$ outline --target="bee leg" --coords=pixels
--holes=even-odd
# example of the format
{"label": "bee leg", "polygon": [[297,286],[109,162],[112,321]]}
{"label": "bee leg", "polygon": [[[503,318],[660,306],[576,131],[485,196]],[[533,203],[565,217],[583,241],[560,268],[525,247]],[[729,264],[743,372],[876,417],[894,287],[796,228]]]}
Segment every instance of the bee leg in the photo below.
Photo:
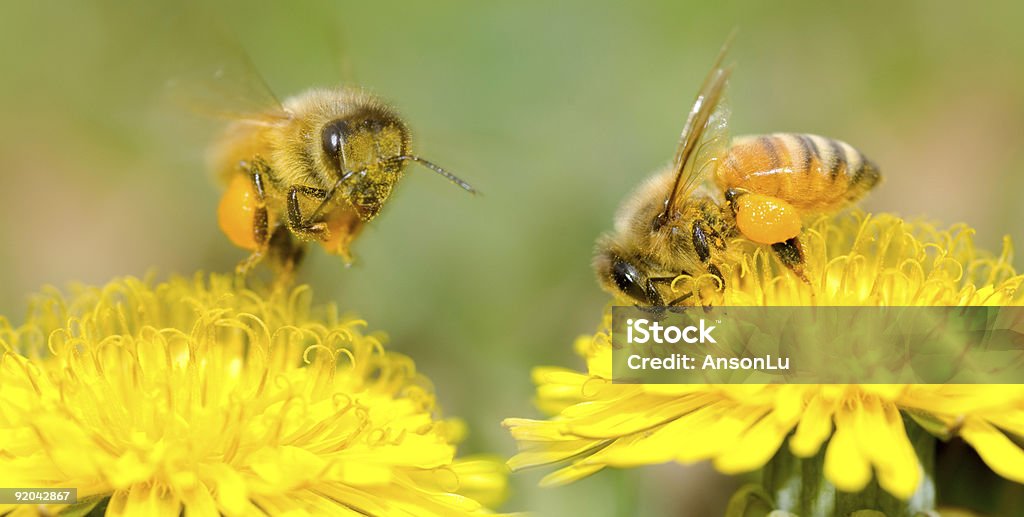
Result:
{"label": "bee leg", "polygon": [[264,177],[268,171],[268,166],[261,160],[257,160],[250,164],[242,164],[248,169],[256,197],[256,205],[253,215],[253,229],[256,248],[250,255],[236,266],[236,276],[243,280],[253,268],[263,259],[267,252],[270,238],[268,227],[268,214],[265,201],[266,197],[264,182]]}
{"label": "bee leg", "polygon": [[725,284],[725,280],[723,275],[720,270],[716,265],[712,263],[708,263],[707,265],[709,273],[713,275],[717,279],[718,283],[718,289],[723,291]]}
{"label": "bee leg", "polygon": [[270,238],[268,255],[272,260],[276,270],[274,289],[283,289],[293,285],[297,268],[305,254],[305,245],[295,240],[289,230],[283,226],[278,226]]}
{"label": "bee leg", "polygon": [[731,210],[733,216],[735,217],[738,208],[736,202],[737,198],[749,192],[747,190],[739,188],[730,188],[725,191],[725,198]]}
{"label": "bee leg", "polygon": [[[706,222],[699,220],[694,222],[691,228],[691,240],[698,257],[702,262],[706,268],[708,273],[712,275],[716,280],[715,292],[724,292],[725,280],[720,270],[715,264],[711,263],[711,244],[714,244],[717,249],[721,237],[710,227],[705,228]],[[700,299],[701,305],[706,312],[712,308],[711,302],[705,303],[704,290],[703,286],[697,286],[700,293]],[[709,242],[709,236],[713,237]]]}
{"label": "bee leg", "polygon": [[306,221],[301,211],[298,195],[302,194],[313,199],[322,201],[327,198],[328,193],[323,189],[301,185],[290,187],[287,194],[287,217],[289,229],[297,236],[305,240],[324,240],[327,236],[327,223]]}
{"label": "bee leg", "polygon": [[695,221],[692,225],[691,232],[692,230],[692,242],[699,259],[706,264],[710,261],[711,253],[707,234],[701,221]]}
{"label": "bee leg", "polygon": [[693,292],[688,292],[668,302],[668,311],[679,314],[685,313],[692,306],[686,305],[682,305],[680,304],[693,296]]}
{"label": "bee leg", "polygon": [[806,276],[804,267],[805,263],[804,255],[801,244],[798,237],[794,237],[783,242],[772,244],[772,249],[779,260],[803,281],[806,283],[810,283]]}
{"label": "bee leg", "polygon": [[653,306],[662,307],[669,306],[677,302],[677,299],[666,304],[658,289],[657,285],[671,285],[677,277],[675,276],[669,276],[667,277],[652,277],[647,280],[646,289],[647,295]]}
{"label": "bee leg", "polygon": [[[657,306],[659,310],[655,311],[661,313],[666,307],[670,312],[683,313],[688,307],[679,304],[693,296],[693,291],[687,292],[667,302],[664,302],[657,290],[656,285],[661,284],[667,284],[670,286],[678,276],[668,276],[666,277],[653,277],[648,280],[648,292],[657,296]],[[683,271],[679,276],[687,274]]]}
{"label": "bee leg", "polygon": [[[705,228],[705,223],[702,221],[695,221],[692,226],[692,241],[698,257],[704,264],[707,268],[708,272],[716,278],[717,282],[717,290],[722,291],[725,285],[725,280],[719,268],[714,264],[710,262],[711,258],[711,246],[709,243],[709,235],[721,241],[721,237],[712,228]],[[715,247],[718,247],[717,242]]]}
{"label": "bee leg", "polygon": [[237,279],[244,280],[254,267],[262,261],[266,253],[265,249],[257,249],[251,253],[248,257],[240,262],[236,267],[235,271]]}

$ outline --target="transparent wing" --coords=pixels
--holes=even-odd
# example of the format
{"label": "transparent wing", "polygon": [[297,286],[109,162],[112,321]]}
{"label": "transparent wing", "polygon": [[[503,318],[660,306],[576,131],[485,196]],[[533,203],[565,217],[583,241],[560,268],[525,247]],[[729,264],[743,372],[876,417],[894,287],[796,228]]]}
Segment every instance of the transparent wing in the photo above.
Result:
{"label": "transparent wing", "polygon": [[731,111],[726,99],[723,95],[707,122],[700,140],[697,146],[692,163],[692,171],[688,173],[688,182],[682,187],[683,197],[688,197],[697,186],[715,170],[730,141],[728,130],[728,122]]}
{"label": "transparent wing", "polygon": [[287,114],[262,77],[244,54],[233,56],[221,54],[221,58],[213,61],[188,63],[178,67],[180,71],[167,80],[165,92],[169,100],[175,104],[203,115],[221,118],[240,119],[288,118]]}
{"label": "transparent wing", "polygon": [[218,17],[202,5],[191,2],[184,2],[181,9],[173,12],[167,21],[165,33],[161,35],[169,46],[176,49],[166,66],[165,96],[174,104],[203,115],[221,118],[263,119],[284,118],[288,116],[249,56],[223,26],[217,23]]}
{"label": "transparent wing", "polygon": [[731,69],[723,68],[721,64],[728,49],[728,41],[721,51],[711,71],[707,77],[696,99],[685,124],[672,166],[675,173],[675,183],[665,203],[665,210],[662,214],[662,221],[669,221],[692,192],[695,187],[701,183],[717,162],[719,154],[728,141],[727,129],[729,114],[729,109],[722,100]]}

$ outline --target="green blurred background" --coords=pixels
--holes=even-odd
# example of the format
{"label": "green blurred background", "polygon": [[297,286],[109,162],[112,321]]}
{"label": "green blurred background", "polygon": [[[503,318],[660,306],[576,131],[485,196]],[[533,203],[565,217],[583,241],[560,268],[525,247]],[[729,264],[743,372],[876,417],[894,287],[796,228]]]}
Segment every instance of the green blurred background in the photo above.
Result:
{"label": "green blurred background", "polygon": [[[886,181],[865,201],[866,208],[975,226],[980,244],[995,249],[1005,233],[1024,243],[1024,150],[1024,39],[1020,35],[1024,4],[1007,1],[970,5],[955,2],[725,3],[566,1],[320,2],[230,2],[197,9],[157,3],[43,1],[6,4],[0,27],[2,58],[0,145],[0,313],[20,322],[27,298],[44,284],[101,283],[115,276],[230,270],[245,255],[218,233],[214,213],[220,189],[204,169],[204,148],[220,123],[193,118],[166,104],[163,85],[170,67],[196,52],[215,62],[219,51],[197,27],[215,25],[247,52],[278,96],[349,79],[393,101],[414,129],[416,151],[472,181],[485,195],[469,197],[424,169],[412,167],[382,215],[356,243],[357,266],[345,270],[338,259],[313,249],[302,275],[322,301],[332,300],[391,334],[391,347],[411,356],[435,383],[446,414],[464,417],[471,427],[464,451],[512,454],[514,444],[498,423],[508,416],[540,416],[532,405],[532,365],[582,366],[570,351],[574,336],[592,331],[608,298],[596,285],[589,265],[594,239],[611,227],[613,213],[624,196],[653,170],[670,159],[688,107],[719,46],[733,27],[740,28],[729,58],[737,64],[731,87],[734,134],[798,130],[846,139],[881,165]],[[720,515],[733,485],[707,467],[662,466],[626,472],[607,472],[559,490],[534,488],[542,472],[515,474],[508,509],[532,509],[543,515]]]}

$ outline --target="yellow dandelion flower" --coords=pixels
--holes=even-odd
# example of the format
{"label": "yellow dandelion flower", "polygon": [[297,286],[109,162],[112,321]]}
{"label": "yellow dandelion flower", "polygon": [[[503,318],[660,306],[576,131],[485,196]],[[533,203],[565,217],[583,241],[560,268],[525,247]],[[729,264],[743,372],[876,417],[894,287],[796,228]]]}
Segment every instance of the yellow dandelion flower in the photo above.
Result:
{"label": "yellow dandelion flower", "polygon": [[264,296],[234,287],[230,278],[216,276],[174,279],[160,284],[129,278],[98,288],[79,288],[67,299],[54,291],[36,300],[26,324],[16,329],[0,318],[0,487],[77,487],[79,507],[0,506],[0,511],[20,515],[42,512],[105,510],[106,515],[330,515],[462,515],[486,513],[486,508],[465,493],[495,502],[504,490],[504,465],[487,459],[456,460],[454,443],[462,429],[458,422],[437,419],[433,390],[409,358],[385,349],[378,334],[366,333],[364,321],[339,316],[335,307],[313,305],[308,287]]}
{"label": "yellow dandelion flower", "polygon": [[[578,338],[575,349],[587,361],[585,373],[551,366],[534,370],[540,408],[555,415],[550,420],[512,419],[505,420],[521,450],[508,463],[513,469],[552,464],[568,464],[542,479],[544,486],[569,483],[607,467],[629,467],[674,461],[686,464],[709,459],[721,472],[734,474],[758,470],[779,454],[821,459],[824,477],[842,492],[859,492],[875,479],[883,490],[904,501],[912,499],[924,479],[923,457],[915,452],[914,428],[941,434],[958,431],[998,474],[1024,483],[1024,387],[1003,385],[674,385],[612,384],[611,314],[608,310],[595,334]],[[974,248],[971,229],[963,225],[942,232],[925,223],[909,223],[890,215],[853,214],[819,219],[808,228],[804,240],[810,285],[785,272],[763,248],[749,249],[744,258],[727,272],[723,305],[1024,305],[1024,279],[1011,268],[1009,239],[1000,255],[992,257]]]}

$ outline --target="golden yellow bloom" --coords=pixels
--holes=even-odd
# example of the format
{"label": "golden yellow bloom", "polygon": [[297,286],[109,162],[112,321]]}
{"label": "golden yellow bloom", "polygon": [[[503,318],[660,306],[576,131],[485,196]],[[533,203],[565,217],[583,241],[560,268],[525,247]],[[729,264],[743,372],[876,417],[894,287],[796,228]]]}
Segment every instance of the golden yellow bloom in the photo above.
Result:
{"label": "golden yellow bloom", "polygon": [[[480,503],[459,493],[470,493],[495,503],[505,488],[504,466],[486,459],[460,461],[453,458],[461,424],[437,419],[433,390],[409,358],[384,349],[378,334],[364,332],[365,322],[339,315],[333,306],[313,306],[308,288],[262,296],[250,290],[236,289],[228,278],[214,275],[157,284],[129,278],[98,288],[79,288],[67,299],[54,292],[36,300],[26,325],[16,329],[0,318],[0,487],[75,487],[87,506],[107,500],[106,515],[259,515],[458,515],[486,513]],[[0,513],[34,514],[34,506],[0,506]]]}
{"label": "golden yellow bloom", "polygon": [[[509,419],[505,422],[518,442],[521,452],[508,462],[515,469],[547,464],[569,463],[543,479],[545,485],[565,484],[610,466],[629,467],[673,461],[685,463],[709,460],[723,473],[743,473],[763,467],[786,442],[795,456],[807,459],[824,448],[824,476],[842,491],[859,492],[875,477],[882,488],[903,500],[912,496],[922,479],[922,468],[904,426],[904,414],[914,418],[927,429],[940,434],[958,431],[998,474],[1024,483],[1024,454],[1019,445],[1024,437],[1024,387],[1003,385],[650,385],[611,383],[610,310],[606,312],[597,333],[577,339],[576,350],[587,362],[586,373],[551,366],[534,370],[541,408],[557,416],[549,420]],[[783,271],[763,248],[752,249],[726,275],[725,305],[1024,305],[1024,280],[1010,265],[1011,248],[1008,239],[1000,256],[991,257],[975,249],[971,230],[963,225],[943,232],[923,223],[911,224],[891,215],[854,215],[820,219],[809,228],[804,239],[810,285]]]}

